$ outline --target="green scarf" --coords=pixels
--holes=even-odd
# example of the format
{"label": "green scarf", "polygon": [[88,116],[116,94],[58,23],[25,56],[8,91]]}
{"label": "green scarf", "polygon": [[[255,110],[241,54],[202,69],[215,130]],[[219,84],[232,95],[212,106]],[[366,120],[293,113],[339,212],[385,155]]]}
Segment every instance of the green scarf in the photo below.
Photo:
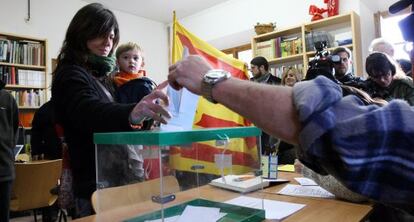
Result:
{"label": "green scarf", "polygon": [[100,77],[105,76],[111,73],[115,69],[116,65],[116,58],[112,56],[100,56],[93,54],[89,54],[88,57],[87,65],[88,65],[92,73],[95,77]]}

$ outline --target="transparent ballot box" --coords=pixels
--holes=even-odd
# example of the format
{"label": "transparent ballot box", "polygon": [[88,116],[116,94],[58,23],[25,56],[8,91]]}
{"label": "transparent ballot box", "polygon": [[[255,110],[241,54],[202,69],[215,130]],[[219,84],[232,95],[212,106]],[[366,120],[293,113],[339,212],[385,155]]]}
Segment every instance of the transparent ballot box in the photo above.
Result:
{"label": "transparent ballot box", "polygon": [[[261,131],[255,127],[234,127],[226,128],[195,129],[190,131],[143,131],[133,132],[99,133],[93,135],[96,149],[97,189],[94,193],[92,199],[93,206],[97,214],[97,221],[105,221],[105,212],[121,209],[125,217],[124,221],[167,221],[175,217],[181,217],[181,221],[197,221],[192,215],[199,217],[213,217],[212,221],[262,221],[265,217],[263,206],[262,189],[269,184],[262,179],[260,167],[260,139]],[[243,201],[234,198],[242,198],[246,196],[253,197],[257,204],[248,207],[238,203]],[[232,199],[232,204],[226,203]]]}

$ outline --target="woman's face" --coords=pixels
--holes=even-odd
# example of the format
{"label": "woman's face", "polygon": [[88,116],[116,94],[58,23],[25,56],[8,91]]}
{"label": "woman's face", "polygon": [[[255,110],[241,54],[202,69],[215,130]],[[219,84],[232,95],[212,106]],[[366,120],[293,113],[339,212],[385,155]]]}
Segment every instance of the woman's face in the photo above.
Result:
{"label": "woman's face", "polygon": [[290,86],[292,86],[297,82],[295,73],[293,71],[289,71],[286,77],[285,81],[285,85]]}
{"label": "woman's face", "polygon": [[378,75],[370,75],[370,78],[376,83],[380,86],[384,88],[387,88],[392,82],[393,78],[391,70],[390,69],[387,73]]}
{"label": "woman's face", "polygon": [[99,37],[87,41],[87,47],[90,51],[92,53],[99,56],[108,56],[112,49],[115,35],[113,29],[109,34],[108,36],[104,37]]}

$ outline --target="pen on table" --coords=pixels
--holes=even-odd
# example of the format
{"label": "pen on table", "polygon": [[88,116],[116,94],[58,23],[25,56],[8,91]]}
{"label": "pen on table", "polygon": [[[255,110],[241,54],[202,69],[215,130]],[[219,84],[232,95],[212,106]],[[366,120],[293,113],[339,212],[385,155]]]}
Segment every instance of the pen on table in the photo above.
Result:
{"label": "pen on table", "polygon": [[238,182],[244,181],[255,178],[256,177],[252,175],[248,175],[246,176],[241,176],[233,179],[233,181]]}

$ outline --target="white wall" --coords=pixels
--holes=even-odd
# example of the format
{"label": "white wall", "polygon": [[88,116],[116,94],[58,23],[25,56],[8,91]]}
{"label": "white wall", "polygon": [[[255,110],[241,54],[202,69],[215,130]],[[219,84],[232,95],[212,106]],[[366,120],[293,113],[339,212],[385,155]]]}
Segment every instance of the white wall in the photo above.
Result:
{"label": "white wall", "polygon": [[[51,0],[31,1],[31,19],[27,24],[24,20],[27,16],[27,1],[19,0],[0,0],[2,4],[0,8],[0,32],[5,32],[31,36],[48,39],[49,46],[48,51],[48,64],[50,73],[50,61],[57,56],[64,38],[67,28],[76,11],[87,3],[80,0]],[[167,30],[164,24],[118,11],[113,10],[119,21],[121,37],[120,42],[133,41],[141,45],[145,53],[146,68],[149,77],[159,82],[166,78],[168,67],[168,45]]]}
{"label": "white wall", "polygon": [[[257,22],[264,23],[275,22],[278,29],[288,28],[294,26],[310,21],[311,17],[308,12],[309,6],[313,4],[319,7],[326,7],[322,0],[307,0],[305,4],[303,0],[276,1],[274,0],[231,0],[222,4],[212,7],[194,15],[179,20],[185,27],[196,35],[220,49],[230,48],[238,45],[248,43],[254,35],[254,26]],[[359,0],[348,0],[346,1],[340,1],[340,13],[346,13],[359,7]]]}

